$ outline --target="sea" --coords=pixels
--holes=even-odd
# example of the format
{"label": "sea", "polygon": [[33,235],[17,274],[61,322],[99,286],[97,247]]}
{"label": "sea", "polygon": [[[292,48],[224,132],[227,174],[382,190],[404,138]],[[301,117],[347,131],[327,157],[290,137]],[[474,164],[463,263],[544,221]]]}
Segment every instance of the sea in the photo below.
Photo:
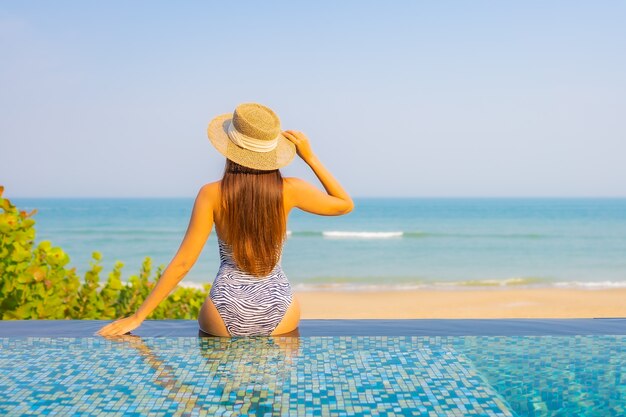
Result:
{"label": "sea", "polygon": [[[318,216],[293,208],[288,223],[288,237],[284,247],[281,266],[296,290],[364,291],[401,290],[424,288],[451,289],[543,287],[575,287],[592,289],[626,287],[626,198],[354,198],[355,208],[351,213],[341,216]],[[154,268],[161,264],[165,268],[178,250],[186,231],[194,202],[194,198],[11,198],[14,204],[27,211],[36,209],[36,243],[46,240],[65,249],[81,277],[89,268],[93,251],[103,254],[101,280],[105,280],[117,260],[124,263],[122,281],[138,274],[143,260],[150,256]],[[213,282],[219,266],[217,239],[214,228],[197,261],[180,285],[197,287]]]}

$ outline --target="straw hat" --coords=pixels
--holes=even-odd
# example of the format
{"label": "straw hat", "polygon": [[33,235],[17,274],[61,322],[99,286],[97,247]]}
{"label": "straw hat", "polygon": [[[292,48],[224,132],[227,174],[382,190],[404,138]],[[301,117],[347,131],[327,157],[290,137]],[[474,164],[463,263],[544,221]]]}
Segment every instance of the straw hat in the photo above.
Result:
{"label": "straw hat", "polygon": [[261,170],[274,170],[289,164],[293,159],[296,153],[296,145],[284,136],[283,137],[279,117],[269,107],[256,103],[245,103],[237,106],[233,113],[222,114],[210,121],[207,131],[209,140],[218,151],[227,158],[241,165]]}

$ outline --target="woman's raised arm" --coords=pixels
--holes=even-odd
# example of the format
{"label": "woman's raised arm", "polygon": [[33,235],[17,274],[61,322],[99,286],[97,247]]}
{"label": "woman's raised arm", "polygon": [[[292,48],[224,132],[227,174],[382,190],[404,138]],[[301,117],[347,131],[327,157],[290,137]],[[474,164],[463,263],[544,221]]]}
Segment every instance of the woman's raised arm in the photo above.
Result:
{"label": "woman's raised arm", "polygon": [[313,152],[308,139],[304,133],[298,131],[288,130],[282,133],[296,145],[297,153],[303,160],[311,168],[326,190],[325,194],[311,184],[304,180],[293,177],[286,178],[286,182],[290,188],[290,197],[294,206],[311,213],[323,215],[340,215],[349,213],[353,209],[354,205],[353,201],[337,180],[322,163]]}

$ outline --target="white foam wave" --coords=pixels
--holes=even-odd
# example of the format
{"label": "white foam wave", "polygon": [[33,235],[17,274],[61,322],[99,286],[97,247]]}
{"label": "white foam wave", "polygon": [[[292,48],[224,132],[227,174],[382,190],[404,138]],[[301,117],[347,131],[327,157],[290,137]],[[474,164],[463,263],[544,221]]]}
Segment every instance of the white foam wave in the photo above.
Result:
{"label": "white foam wave", "polygon": [[427,288],[427,286],[420,284],[379,284],[349,283],[330,283],[320,284],[300,283],[292,284],[294,291],[333,291],[331,292],[338,291],[357,292],[366,291],[403,291],[421,289]]}
{"label": "white foam wave", "polygon": [[550,285],[550,282],[544,279],[536,277],[511,277],[513,278],[499,279],[482,279],[459,281],[452,281],[434,282],[433,285],[450,286],[499,286],[530,285]]}
{"label": "white foam wave", "polygon": [[401,237],[403,236],[403,231],[377,232],[369,232],[365,231],[361,232],[357,231],[324,231],[322,236],[329,238],[346,238],[369,239],[381,239]]}
{"label": "white foam wave", "polygon": [[208,282],[204,284],[193,282],[181,282],[177,285],[180,287],[187,288],[193,288],[199,290],[204,290],[204,285],[208,284],[212,284],[212,282]]}
{"label": "white foam wave", "polygon": [[579,282],[529,283],[520,284],[515,278],[510,280],[496,281],[498,285],[493,285],[491,280],[483,280],[480,284],[468,285],[464,282],[435,282],[413,283],[383,284],[351,283],[296,283],[292,284],[295,291],[345,291],[349,292],[374,291],[400,291],[423,290],[457,290],[462,291],[500,289],[506,289],[514,291],[521,288],[551,288],[558,287],[588,289],[589,290],[599,289],[626,288],[626,281]]}
{"label": "white foam wave", "polygon": [[554,283],[554,286],[561,287],[579,287],[591,289],[596,289],[619,288],[626,288],[626,281],[599,281],[595,282],[587,281],[573,281],[569,282],[558,282]]}

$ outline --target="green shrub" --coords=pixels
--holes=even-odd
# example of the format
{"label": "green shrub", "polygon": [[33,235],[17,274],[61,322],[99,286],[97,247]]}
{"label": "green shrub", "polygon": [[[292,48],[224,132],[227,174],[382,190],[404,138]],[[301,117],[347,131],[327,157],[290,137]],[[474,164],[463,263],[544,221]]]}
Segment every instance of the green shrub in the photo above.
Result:
{"label": "green shrub", "polygon": [[[133,314],[140,306],[162,276],[163,266],[158,267],[151,281],[152,263],[150,256],[145,258],[138,276],[132,275],[126,285],[121,280],[123,263],[117,260],[104,285],[100,285],[100,274],[103,268],[101,264],[102,256],[99,252],[93,252],[89,270],[85,273],[82,284],[75,267],[67,268],[70,258],[60,247],[53,247],[50,241],[42,241],[35,247],[35,221],[32,217],[38,210],[33,210],[29,213],[18,209],[6,198],[1,197],[5,188],[0,185],[0,318],[4,320],[11,319],[116,319]],[[161,302],[148,318],[153,319],[196,319],[200,309],[210,290],[210,284],[205,284],[202,290],[177,286],[168,297]]]}

